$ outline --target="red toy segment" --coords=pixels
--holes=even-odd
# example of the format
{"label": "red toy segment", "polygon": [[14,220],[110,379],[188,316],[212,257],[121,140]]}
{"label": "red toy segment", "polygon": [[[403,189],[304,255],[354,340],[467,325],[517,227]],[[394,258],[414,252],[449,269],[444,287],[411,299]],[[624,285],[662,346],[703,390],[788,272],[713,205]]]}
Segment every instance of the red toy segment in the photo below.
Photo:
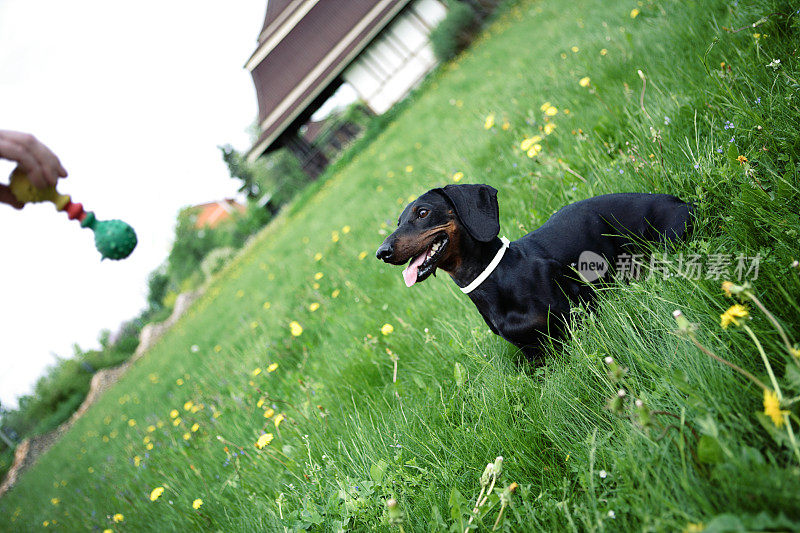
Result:
{"label": "red toy segment", "polygon": [[81,203],[74,203],[70,201],[64,208],[67,213],[70,220],[77,219],[81,221],[85,218],[86,215],[84,211]]}

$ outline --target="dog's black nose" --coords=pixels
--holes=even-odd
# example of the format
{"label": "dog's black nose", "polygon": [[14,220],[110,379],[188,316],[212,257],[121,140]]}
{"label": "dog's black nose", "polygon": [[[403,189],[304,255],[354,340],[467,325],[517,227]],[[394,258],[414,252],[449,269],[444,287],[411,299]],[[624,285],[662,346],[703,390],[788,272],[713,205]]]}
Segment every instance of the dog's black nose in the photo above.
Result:
{"label": "dog's black nose", "polygon": [[387,261],[393,254],[393,248],[391,244],[384,242],[376,251],[376,257],[380,260]]}

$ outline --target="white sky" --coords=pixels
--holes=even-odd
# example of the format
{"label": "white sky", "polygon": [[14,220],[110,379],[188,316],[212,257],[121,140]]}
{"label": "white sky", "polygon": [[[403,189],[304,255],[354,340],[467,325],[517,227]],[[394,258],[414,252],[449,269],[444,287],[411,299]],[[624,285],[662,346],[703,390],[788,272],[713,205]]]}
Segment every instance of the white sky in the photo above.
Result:
{"label": "white sky", "polygon": [[[121,218],[133,226],[140,240],[136,250],[126,261],[101,261],[90,232],[47,203],[28,205],[20,212],[0,203],[0,347],[0,403],[14,406],[16,397],[28,391],[57,354],[71,357],[73,342],[85,349],[97,347],[98,332],[104,328],[115,330],[120,323],[137,315],[145,306],[147,277],[168,255],[178,211],[183,206],[235,196],[238,182],[230,178],[216,146],[228,143],[241,150],[248,148],[247,129],[257,114],[255,91],[244,63],[254,49],[266,7],[266,0],[240,0],[232,2],[175,0],[120,2],[101,0],[0,0],[0,128],[33,133],[59,156],[69,175],[57,188],[103,219]],[[13,165],[0,160],[0,183],[5,183]]]}

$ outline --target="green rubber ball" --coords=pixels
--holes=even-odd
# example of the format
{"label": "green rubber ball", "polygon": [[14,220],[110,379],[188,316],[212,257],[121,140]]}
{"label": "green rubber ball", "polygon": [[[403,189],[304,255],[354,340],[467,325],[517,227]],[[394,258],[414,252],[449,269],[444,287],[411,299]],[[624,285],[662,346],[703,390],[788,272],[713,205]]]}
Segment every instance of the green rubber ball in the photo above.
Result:
{"label": "green rubber ball", "polygon": [[126,223],[120,220],[115,219],[106,221],[96,221],[88,226],[94,231],[95,237],[95,244],[97,249],[101,254],[104,259],[120,260],[129,256],[137,244],[137,238],[133,228]]}

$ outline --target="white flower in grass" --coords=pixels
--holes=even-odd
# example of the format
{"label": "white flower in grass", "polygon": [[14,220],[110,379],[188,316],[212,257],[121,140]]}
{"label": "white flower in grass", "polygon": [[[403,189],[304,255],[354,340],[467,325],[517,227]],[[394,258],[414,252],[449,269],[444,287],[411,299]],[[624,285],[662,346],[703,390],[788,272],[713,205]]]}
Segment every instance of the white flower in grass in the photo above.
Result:
{"label": "white flower in grass", "polygon": [[607,476],[607,472],[604,470],[600,470],[598,474],[601,479],[605,479]]}
{"label": "white flower in grass", "polygon": [[613,510],[609,510],[608,513],[608,517],[614,519],[616,516],[614,511]]}
{"label": "white flower in grass", "polygon": [[776,69],[780,68],[781,63],[780,59],[774,59],[766,66],[773,68],[774,70],[778,70]]}

